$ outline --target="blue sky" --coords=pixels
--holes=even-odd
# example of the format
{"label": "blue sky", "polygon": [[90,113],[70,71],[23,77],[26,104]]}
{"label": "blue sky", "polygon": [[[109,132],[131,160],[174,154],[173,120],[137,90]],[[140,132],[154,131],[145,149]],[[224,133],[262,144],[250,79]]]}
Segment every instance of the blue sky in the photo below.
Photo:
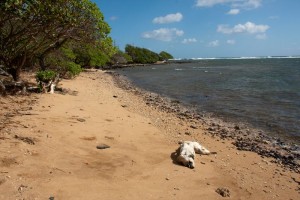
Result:
{"label": "blue sky", "polygon": [[126,44],[147,48],[155,52],[166,51],[170,53],[177,58],[221,57],[259,56],[282,55],[300,55],[300,0],[94,0],[98,5],[112,29],[111,36],[115,41],[116,45],[123,51]]}

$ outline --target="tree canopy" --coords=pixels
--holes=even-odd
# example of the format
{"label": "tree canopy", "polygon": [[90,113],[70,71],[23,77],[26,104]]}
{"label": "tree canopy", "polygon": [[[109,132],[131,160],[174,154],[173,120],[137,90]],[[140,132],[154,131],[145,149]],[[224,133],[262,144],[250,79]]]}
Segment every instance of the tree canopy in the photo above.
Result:
{"label": "tree canopy", "polygon": [[[45,60],[46,56],[65,45],[65,46],[76,43],[77,49],[81,49],[80,45],[89,50],[89,57],[94,58],[93,54],[101,53],[106,56],[111,56],[115,50],[112,43],[112,39],[109,37],[110,29],[109,25],[104,20],[104,16],[96,5],[88,0],[71,0],[67,1],[63,0],[5,0],[0,2],[0,64],[4,65],[6,70],[12,75],[15,80],[19,79],[21,69],[27,64],[31,65],[34,61],[39,60],[40,67],[45,68]],[[90,59],[90,62],[97,64],[102,63],[99,61]]]}
{"label": "tree canopy", "polygon": [[159,55],[162,61],[163,60],[173,59],[173,56],[167,52],[163,51],[162,50],[159,54]]}
{"label": "tree canopy", "polygon": [[75,75],[79,73],[82,67],[96,67],[116,63],[153,63],[173,58],[169,53],[163,51],[158,54],[148,49],[127,45],[124,53],[116,48],[112,39],[109,35],[111,29],[109,25],[105,22],[104,17],[97,5],[88,0],[3,0],[0,3],[0,67],[11,75],[15,81],[19,81],[21,70],[27,67],[39,66],[41,70],[53,69],[61,75],[68,74]]}
{"label": "tree canopy", "polygon": [[125,52],[130,56],[131,56],[133,62],[136,63],[140,63],[144,64],[149,63],[154,63],[158,61],[168,60],[169,59],[173,58],[173,56],[172,55],[168,53],[163,51],[159,54],[156,53],[148,49],[144,48],[137,47],[127,44],[125,48]]}

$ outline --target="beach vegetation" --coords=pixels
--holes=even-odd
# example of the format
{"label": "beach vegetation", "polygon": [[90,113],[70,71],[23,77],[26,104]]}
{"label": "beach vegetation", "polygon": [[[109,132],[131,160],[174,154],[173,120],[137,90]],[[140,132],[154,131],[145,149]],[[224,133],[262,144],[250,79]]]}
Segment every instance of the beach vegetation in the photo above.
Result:
{"label": "beach vegetation", "polygon": [[126,53],[120,50],[118,50],[111,58],[110,63],[111,65],[124,64],[133,63],[132,57]]}
{"label": "beach vegetation", "polygon": [[161,62],[162,61],[169,60],[169,59],[173,59],[173,57],[170,53],[163,51],[162,50],[159,54]]}
{"label": "beach vegetation", "polygon": [[165,60],[172,59],[173,57],[172,55],[164,51],[163,51],[158,54],[148,49],[134,46],[132,45],[127,44],[125,48],[125,53],[129,55],[132,59],[133,64],[134,63],[149,64],[155,63],[159,61],[163,61]]}
{"label": "beach vegetation", "polygon": [[64,75],[65,78],[73,78],[75,76],[80,74],[81,71],[82,73],[82,69],[80,65],[70,61],[66,63],[65,73],[66,72]]}
{"label": "beach vegetation", "polygon": [[40,71],[36,73],[36,79],[39,83],[40,81],[44,82],[48,82],[54,79],[56,76],[57,75],[55,71],[51,70],[43,70],[45,71]]}
{"label": "beach vegetation", "polygon": [[77,44],[73,45],[73,50],[75,54],[75,58],[76,57],[74,62],[80,65],[85,68],[97,68],[106,65],[110,62],[111,58],[117,51],[116,46],[115,48],[113,44],[112,43],[111,37],[105,41],[106,45],[102,45],[105,43],[103,42],[96,42],[93,44]]}
{"label": "beach vegetation", "polygon": [[[88,0],[71,0],[67,1],[63,0],[20,0],[16,1],[8,0],[0,1],[0,64],[4,65],[4,70],[10,74],[16,82],[20,79],[20,75],[25,66],[30,67],[34,66],[35,64],[39,66],[41,70],[46,70],[51,66],[56,62],[57,71],[63,70],[67,67],[63,65],[57,65],[64,62],[51,61],[50,57],[59,53],[64,55],[58,59],[67,58],[65,63],[68,67],[66,68],[76,73],[80,70],[77,65],[104,65],[115,52],[115,49],[112,40],[109,35],[110,31],[110,27],[104,20],[104,16],[96,5]],[[87,59],[81,59],[78,49],[88,49],[87,55],[81,56]],[[53,62],[50,66],[49,62]]]}
{"label": "beach vegetation", "polygon": [[61,77],[66,78],[71,78],[79,74],[82,70],[80,65],[75,63],[76,55],[73,51],[72,49],[64,47],[61,48],[52,52],[45,58],[44,63],[46,69],[50,69],[58,73]]}

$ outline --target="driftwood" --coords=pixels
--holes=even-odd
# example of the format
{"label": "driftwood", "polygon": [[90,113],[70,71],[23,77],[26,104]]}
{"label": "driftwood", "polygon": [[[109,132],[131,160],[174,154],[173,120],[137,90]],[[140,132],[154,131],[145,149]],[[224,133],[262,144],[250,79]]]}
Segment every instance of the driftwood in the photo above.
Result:
{"label": "driftwood", "polygon": [[7,72],[2,69],[0,65],[0,75],[5,76],[10,76]]}
{"label": "driftwood", "polygon": [[6,93],[6,88],[4,84],[3,84],[1,80],[0,81],[0,95],[5,95]]}
{"label": "driftwood", "polygon": [[4,96],[8,94],[19,94],[17,93],[26,94],[27,92],[34,93],[39,93],[40,91],[40,87],[36,86],[32,86],[32,84],[24,82],[15,82],[11,80],[0,80],[0,96],[2,95]]}
{"label": "driftwood", "polygon": [[9,82],[2,82],[0,79],[0,94],[2,95],[6,95],[8,93],[14,94],[19,93],[23,93],[23,94],[27,92],[26,85],[24,82],[13,82],[15,81]]}
{"label": "driftwood", "polygon": [[53,94],[59,81],[60,81],[59,75],[58,75],[54,78],[48,81],[38,81],[38,85],[33,86],[33,85],[34,84],[21,81],[15,82],[10,76],[10,75],[0,68],[0,96],[4,96],[8,94],[19,94],[17,93],[25,94],[28,92],[33,93],[37,93],[41,92],[45,93],[49,93]]}

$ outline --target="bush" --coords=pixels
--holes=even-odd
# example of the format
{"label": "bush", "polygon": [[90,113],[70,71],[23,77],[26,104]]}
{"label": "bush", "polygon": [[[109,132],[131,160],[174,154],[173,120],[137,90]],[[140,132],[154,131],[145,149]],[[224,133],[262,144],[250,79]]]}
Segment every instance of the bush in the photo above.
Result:
{"label": "bush", "polygon": [[61,77],[70,79],[79,74],[82,72],[81,66],[80,65],[75,63],[74,61],[75,55],[72,51],[71,49],[66,48],[62,48],[62,49],[54,51],[46,57],[46,65],[48,69],[51,69],[60,75]]}
{"label": "bush", "polygon": [[37,72],[36,77],[37,82],[44,82],[46,83],[52,81],[50,80],[54,80],[57,74],[55,71],[49,70],[44,70],[46,71],[41,71]]}
{"label": "bush", "polygon": [[67,77],[70,77],[71,78],[75,76],[80,74],[82,71],[82,69],[80,65],[75,63],[71,61],[70,61],[66,63],[66,73]]}
{"label": "bush", "polygon": [[123,64],[132,63],[133,61],[131,57],[131,56],[126,53],[121,51],[120,49],[119,51],[112,56],[110,62],[110,64]]}

